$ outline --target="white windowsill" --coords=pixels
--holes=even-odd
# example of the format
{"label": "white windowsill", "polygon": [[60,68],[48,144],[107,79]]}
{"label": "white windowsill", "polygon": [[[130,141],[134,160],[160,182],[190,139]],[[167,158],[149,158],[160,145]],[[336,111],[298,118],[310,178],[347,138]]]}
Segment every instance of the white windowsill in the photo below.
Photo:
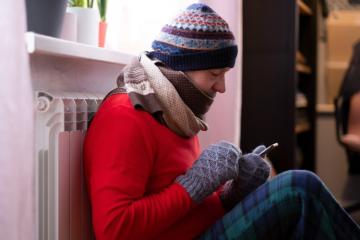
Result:
{"label": "white windowsill", "polygon": [[102,48],[80,43],[75,42],[47,36],[30,32],[26,32],[25,35],[26,47],[29,54],[41,54],[66,57],[71,58],[85,59],[104,62],[108,63],[119,64],[125,65],[129,63],[133,55],[127,54],[117,51]]}

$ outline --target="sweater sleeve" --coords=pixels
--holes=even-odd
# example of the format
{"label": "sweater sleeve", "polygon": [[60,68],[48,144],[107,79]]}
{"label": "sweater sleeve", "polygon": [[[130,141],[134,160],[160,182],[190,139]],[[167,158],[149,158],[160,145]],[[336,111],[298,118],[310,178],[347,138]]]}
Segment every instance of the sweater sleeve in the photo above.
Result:
{"label": "sweater sleeve", "polygon": [[152,169],[154,158],[156,154],[148,127],[141,121],[128,112],[129,111],[108,111],[95,118],[87,134],[84,148],[85,170],[92,209],[94,231],[98,240],[125,239],[151,239],[163,233],[186,216],[191,209],[198,209],[198,206],[194,204],[188,194],[183,187],[175,183],[160,192],[155,194],[145,195],[146,185]]}

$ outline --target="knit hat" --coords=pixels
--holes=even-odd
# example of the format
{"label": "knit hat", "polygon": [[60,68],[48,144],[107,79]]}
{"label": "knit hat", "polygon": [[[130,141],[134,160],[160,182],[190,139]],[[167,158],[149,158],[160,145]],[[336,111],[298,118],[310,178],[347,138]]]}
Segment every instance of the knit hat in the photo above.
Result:
{"label": "knit hat", "polygon": [[152,44],[153,51],[149,53],[149,57],[155,57],[174,70],[183,71],[200,70],[229,67],[234,67],[237,54],[237,46],[233,35],[224,19],[220,17],[217,13],[208,6],[201,3],[196,3],[189,6],[186,10],[182,12],[170,23],[165,25],[157,37]]}

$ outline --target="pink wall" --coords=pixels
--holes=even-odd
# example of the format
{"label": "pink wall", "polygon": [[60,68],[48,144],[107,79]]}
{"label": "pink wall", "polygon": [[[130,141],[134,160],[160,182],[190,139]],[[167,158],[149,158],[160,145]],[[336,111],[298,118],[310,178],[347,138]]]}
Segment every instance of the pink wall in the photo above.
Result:
{"label": "pink wall", "polygon": [[239,49],[236,65],[226,76],[226,92],[223,94],[218,94],[214,103],[206,118],[206,121],[209,125],[209,131],[200,133],[200,142],[203,147],[222,139],[238,144],[240,136],[240,120],[241,98],[241,84],[242,62],[242,0],[224,0],[220,1],[216,0],[203,0],[202,2],[209,5],[212,8],[227,21],[236,38]]}

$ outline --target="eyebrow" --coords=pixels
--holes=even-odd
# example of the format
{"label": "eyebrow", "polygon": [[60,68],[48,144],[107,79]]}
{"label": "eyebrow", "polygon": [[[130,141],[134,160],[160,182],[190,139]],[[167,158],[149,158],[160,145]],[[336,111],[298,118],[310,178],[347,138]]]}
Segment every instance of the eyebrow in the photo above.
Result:
{"label": "eyebrow", "polygon": [[215,74],[218,74],[225,73],[231,69],[226,68],[224,69],[214,69],[209,71],[213,73]]}

